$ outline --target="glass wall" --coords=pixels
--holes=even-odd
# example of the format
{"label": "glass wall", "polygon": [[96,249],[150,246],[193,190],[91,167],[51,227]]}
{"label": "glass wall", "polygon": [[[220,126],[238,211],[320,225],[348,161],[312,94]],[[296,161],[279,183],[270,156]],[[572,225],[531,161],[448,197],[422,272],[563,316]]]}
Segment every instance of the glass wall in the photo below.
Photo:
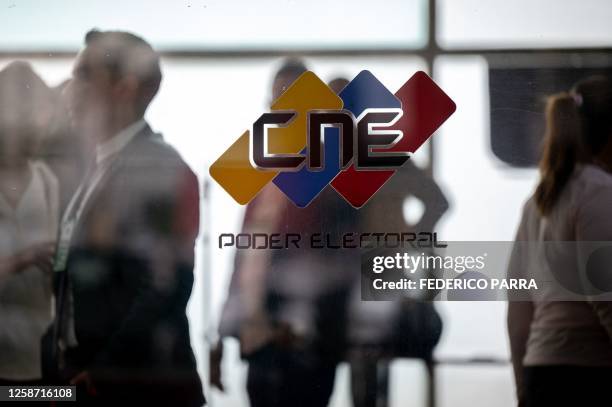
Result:
{"label": "glass wall", "polygon": [[[281,62],[281,55],[306,53],[305,62],[321,79],[352,78],[361,70],[368,69],[394,92],[416,71],[429,69],[421,51],[427,46],[428,13],[426,0],[373,2],[225,1],[182,0],[177,2],[149,1],[64,1],[44,5],[33,0],[0,0],[0,69],[13,59],[27,59],[49,85],[57,86],[71,76],[72,53],[81,47],[84,33],[91,28],[133,30],[152,42],[156,48],[166,53],[162,61],[163,79],[161,90],[148,111],[147,120],[178,151],[199,177],[201,188],[201,233],[198,241],[194,291],[189,306],[192,339],[202,376],[206,378],[209,339],[213,339],[233,267],[234,251],[218,248],[216,240],[220,233],[238,233],[245,210],[208,176],[208,167],[266,109],[271,100],[271,78]],[[432,76],[457,105],[457,111],[434,137],[433,163],[426,146],[413,158],[422,169],[431,165],[435,178],[448,198],[451,206],[438,225],[438,236],[447,241],[512,241],[522,206],[538,178],[534,167],[519,168],[501,160],[491,150],[491,118],[489,76],[490,61],[478,50],[589,47],[612,47],[612,7],[604,0],[586,0],[582,2],[441,0],[437,4],[437,40],[443,49],[435,55]],[[514,393],[505,322],[505,302],[441,302],[436,304],[444,320],[444,333],[435,355],[442,362],[436,373],[438,406],[514,406]],[[399,360],[392,365],[390,393],[391,406],[425,403],[425,380],[424,369],[415,361]],[[225,365],[227,394],[207,389],[212,406],[242,406],[247,402],[244,390],[245,365],[239,360],[237,344],[229,343]],[[347,366],[340,365],[332,407],[350,406]],[[526,57],[535,68],[545,63],[537,52]],[[448,361],[495,361],[496,363],[453,364]]]}

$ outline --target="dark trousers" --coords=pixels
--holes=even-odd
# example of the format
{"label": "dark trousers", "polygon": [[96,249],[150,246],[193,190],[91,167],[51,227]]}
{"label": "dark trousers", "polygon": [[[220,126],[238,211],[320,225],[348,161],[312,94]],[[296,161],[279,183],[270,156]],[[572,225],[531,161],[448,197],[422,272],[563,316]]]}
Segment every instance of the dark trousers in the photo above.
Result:
{"label": "dark trousers", "polygon": [[336,362],[320,360],[311,352],[292,350],[274,345],[269,345],[248,357],[249,366],[247,380],[247,389],[251,407],[324,407],[328,405],[333,389],[336,366]]}
{"label": "dark trousers", "polygon": [[523,403],[525,407],[559,407],[570,406],[575,407],[612,406],[612,368],[606,367],[587,367],[559,365],[561,366],[532,366],[524,368],[525,399]]}
{"label": "dark trousers", "polygon": [[357,347],[351,351],[349,359],[351,374],[351,391],[354,407],[388,407],[389,368],[389,359],[381,354],[380,350],[375,348],[361,347]]}

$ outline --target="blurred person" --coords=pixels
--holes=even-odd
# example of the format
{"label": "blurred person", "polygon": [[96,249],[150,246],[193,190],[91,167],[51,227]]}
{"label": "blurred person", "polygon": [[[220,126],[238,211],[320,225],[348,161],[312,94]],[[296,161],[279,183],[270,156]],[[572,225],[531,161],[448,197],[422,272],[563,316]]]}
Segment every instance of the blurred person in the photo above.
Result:
{"label": "blurred person", "polygon": [[[221,339],[211,354],[212,384],[222,389],[220,365],[223,337],[239,338],[241,354],[248,363],[247,390],[251,406],[326,406],[332,393],[337,363],[343,358],[347,300],[350,286],[346,282],[349,277],[344,266],[345,258],[333,250],[312,250],[301,248],[277,251],[265,250],[239,250],[236,255],[234,272],[231,279],[228,298],[223,309],[219,329]],[[269,183],[247,207],[242,229],[242,233],[256,233],[299,232],[305,234],[346,230],[341,224],[349,218],[342,212],[351,214],[353,209],[328,187],[306,208],[296,208],[275,185]],[[275,101],[307,68],[300,60],[290,59],[285,61],[273,79],[272,96]]]}
{"label": "blurred person", "polygon": [[70,116],[75,132],[95,145],[95,155],[80,184],[63,214],[54,265],[56,274],[57,316],[50,334],[53,365],[48,372],[57,374],[56,381],[77,385],[77,400],[96,404],[129,403],[164,405],[199,406],[205,402],[190,341],[186,307],[193,286],[194,244],[199,226],[198,180],[174,149],[164,142],[161,135],[153,132],[143,117],[158,90],[162,77],[158,55],[145,40],[128,32],[92,30],[85,35],[85,48],[77,55],[72,78],[66,88]]}
{"label": "blurred person", "polygon": [[[534,193],[525,204],[508,270],[509,277],[527,276],[538,267],[561,268],[574,275],[579,274],[579,266],[573,254],[562,249],[562,245],[543,245],[542,242],[612,241],[612,224],[609,219],[612,197],[612,82],[607,77],[591,77],[579,82],[568,92],[563,92],[550,97],[546,109],[546,131],[540,167],[540,180]],[[607,302],[586,301],[558,302],[560,288],[540,289],[537,298],[532,294],[532,301],[509,302],[507,320],[519,406],[606,406],[612,403],[608,388],[612,378],[612,305]],[[522,242],[528,242],[534,249],[525,254],[519,249]]]}
{"label": "blurred person", "polygon": [[346,85],[348,85],[350,81],[347,79],[343,77],[339,76],[329,81],[328,85],[333,92],[334,90],[334,93],[339,94]]}
{"label": "blurred person", "polygon": [[55,237],[59,220],[59,198],[58,183],[52,171],[35,156],[39,140],[48,125],[51,105],[51,91],[26,62],[12,62],[0,72],[0,384],[38,384],[42,376],[41,367],[41,339],[52,320],[52,282],[51,269]]}
{"label": "blurred person", "polygon": [[[419,358],[430,364],[433,350],[441,335],[442,322],[432,303],[404,298],[391,302],[362,302],[361,294],[360,263],[352,264],[347,257],[345,267],[352,267],[353,281],[346,311],[346,357],[351,367],[351,389],[354,407],[382,407],[388,404],[389,363],[395,357]],[[405,232],[433,232],[437,223],[448,208],[448,201],[436,182],[409,159],[396,173],[359,211],[352,211],[352,226],[364,231]],[[423,203],[424,211],[415,224],[409,224],[404,215],[404,204],[411,197]],[[350,81],[338,76],[329,82],[330,88],[338,94]]]}
{"label": "blurred person", "polygon": [[[373,406],[386,399],[386,388],[378,385],[388,376],[388,360],[395,355],[429,358],[440,334],[441,322],[432,304],[403,301],[381,308],[382,303],[369,305],[360,301],[360,262],[353,250],[302,248],[276,251],[270,254],[263,250],[239,250],[228,299],[221,316],[220,335],[239,337],[243,355],[249,362],[248,390],[252,405],[327,405],[332,392],[337,364],[347,357],[351,363],[353,398],[356,406]],[[398,176],[399,181],[383,188],[385,198],[375,199],[358,212],[328,186],[305,208],[296,208],[271,184],[247,207],[243,229],[245,233],[299,232],[307,237],[313,233],[326,233],[338,242],[345,231],[374,230],[405,231],[407,226],[420,231],[431,231],[448,204],[438,186],[413,165]],[[405,225],[402,205],[411,194],[421,198],[426,206],[425,213],[416,225]],[[213,383],[222,388],[219,365],[222,349],[219,345],[212,353],[211,360]],[[337,77],[328,84],[338,94],[350,81]],[[274,90],[286,89],[283,79],[287,77],[285,65],[276,78]],[[376,215],[381,203],[390,199],[397,200],[391,207],[391,211],[386,207]],[[305,70],[295,70],[294,80]]]}
{"label": "blurred person", "polygon": [[[389,367],[392,359],[405,357],[421,359],[430,367],[433,357],[433,351],[439,340],[442,332],[442,321],[430,298],[398,298],[393,301],[361,301],[361,279],[357,276],[350,301],[348,316],[348,337],[349,347],[348,358],[351,368],[351,387],[354,407],[384,407],[388,405]],[[434,233],[436,225],[448,208],[448,202],[442,190],[434,180],[409,159],[396,173],[360,210],[360,226],[363,231],[383,231],[387,233]],[[409,198],[420,200],[423,206],[423,213],[414,224],[409,223],[404,214],[404,205]]]}
{"label": "blurred person", "polygon": [[41,141],[38,155],[49,167],[57,177],[60,188],[60,203],[61,213],[65,209],[77,188],[86,169],[88,164],[93,158],[94,145],[89,141],[77,135],[71,127],[65,90],[70,80],[66,80],[59,85],[51,89],[53,96],[53,108],[48,129]]}

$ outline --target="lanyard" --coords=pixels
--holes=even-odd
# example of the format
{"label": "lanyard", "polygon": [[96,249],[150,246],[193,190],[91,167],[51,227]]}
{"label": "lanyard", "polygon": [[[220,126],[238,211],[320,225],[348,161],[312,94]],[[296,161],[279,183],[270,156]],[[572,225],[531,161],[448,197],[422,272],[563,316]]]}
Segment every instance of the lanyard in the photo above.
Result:
{"label": "lanyard", "polygon": [[90,169],[71,200],[65,212],[61,222],[53,269],[57,272],[65,271],[67,263],[69,251],[73,234],[76,226],[91,195],[107,172],[109,164],[108,160]]}

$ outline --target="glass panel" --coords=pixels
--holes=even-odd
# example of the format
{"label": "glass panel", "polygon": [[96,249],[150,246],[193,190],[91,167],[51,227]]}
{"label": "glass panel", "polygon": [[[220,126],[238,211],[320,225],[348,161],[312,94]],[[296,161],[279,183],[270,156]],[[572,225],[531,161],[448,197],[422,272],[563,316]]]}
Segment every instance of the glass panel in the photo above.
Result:
{"label": "glass panel", "polygon": [[423,45],[426,29],[425,0],[391,0],[383,4],[363,0],[353,1],[334,1],[316,0],[305,2],[291,0],[285,1],[263,0],[258,1],[186,0],[177,1],[149,0],[124,1],[116,0],[98,0],[94,1],[64,0],[43,3],[33,0],[0,0],[2,35],[0,39],[0,50],[74,50],[80,47],[85,32],[92,28],[129,30],[140,34],[161,50],[174,48],[187,49],[235,49],[280,48],[294,50],[308,48],[373,48],[414,48]]}
{"label": "glass panel", "polygon": [[490,132],[491,147],[494,154],[505,163],[519,167],[536,167],[539,159],[545,128],[544,110],[547,96],[556,93],[569,90],[578,80],[593,75],[610,75],[612,71],[612,58],[606,54],[526,55],[506,54],[488,57],[489,66]]}
{"label": "glass panel", "polygon": [[513,1],[501,0],[482,1],[478,0],[439,0],[437,9],[438,13],[438,36],[441,46],[445,48],[536,48],[559,47],[592,47],[612,45],[612,8],[608,0],[558,1],[554,0],[517,0]]}
{"label": "glass panel", "polygon": [[[522,205],[529,195],[537,179],[537,171],[533,169],[517,169],[502,164],[492,152],[489,139],[488,83],[487,76],[488,64],[483,57],[444,57],[436,60],[435,70],[437,82],[457,104],[458,108],[455,113],[441,129],[436,139],[436,157],[434,168],[437,181],[449,198],[451,206],[438,225],[438,234],[442,239],[450,241],[513,241],[518,223]],[[438,302],[437,306],[447,323],[436,354],[440,358],[490,358],[498,360],[508,360],[509,356],[505,318],[506,302],[490,302],[486,304],[475,302]],[[500,405],[500,392],[507,392],[510,368],[506,366],[503,373],[491,385],[496,391],[489,393],[479,391],[478,405]],[[452,394],[459,396],[463,385],[449,380],[440,384],[447,398]],[[487,373],[492,368],[474,371],[474,376],[494,378]],[[475,391],[474,387],[465,385],[466,390]]]}
{"label": "glass panel", "polygon": [[[217,239],[220,233],[239,233],[244,210],[218,184],[208,181],[207,168],[265,110],[270,102],[272,78],[282,61],[276,58],[243,58],[227,60],[167,58],[162,61],[163,79],[160,91],[147,113],[147,118],[153,129],[162,133],[167,141],[175,147],[200,178],[200,185],[207,185],[201,201],[201,231],[197,246],[195,281],[188,310],[192,343],[203,379],[207,378],[208,348],[203,339],[216,329],[220,312],[227,295],[227,289],[233,268],[234,250],[217,248]],[[306,66],[326,81],[339,77],[351,79],[361,70],[368,69],[394,93],[414,72],[425,68],[423,59],[412,57],[320,57],[305,59]],[[239,406],[247,404],[244,382],[246,371],[239,358],[239,351],[234,341],[226,341],[224,373],[227,390],[224,394],[212,390],[207,396],[218,405]],[[72,59],[30,59],[35,70],[52,86],[57,86],[70,76]],[[349,406],[348,372],[340,368],[339,379],[332,403],[334,407]],[[399,369],[403,381],[408,376],[417,381],[422,373],[419,369]],[[421,148],[415,160],[418,164],[425,165],[427,161],[427,148]],[[397,398],[403,397],[398,388],[393,394]],[[0,63],[0,69],[10,61],[3,59]]]}

